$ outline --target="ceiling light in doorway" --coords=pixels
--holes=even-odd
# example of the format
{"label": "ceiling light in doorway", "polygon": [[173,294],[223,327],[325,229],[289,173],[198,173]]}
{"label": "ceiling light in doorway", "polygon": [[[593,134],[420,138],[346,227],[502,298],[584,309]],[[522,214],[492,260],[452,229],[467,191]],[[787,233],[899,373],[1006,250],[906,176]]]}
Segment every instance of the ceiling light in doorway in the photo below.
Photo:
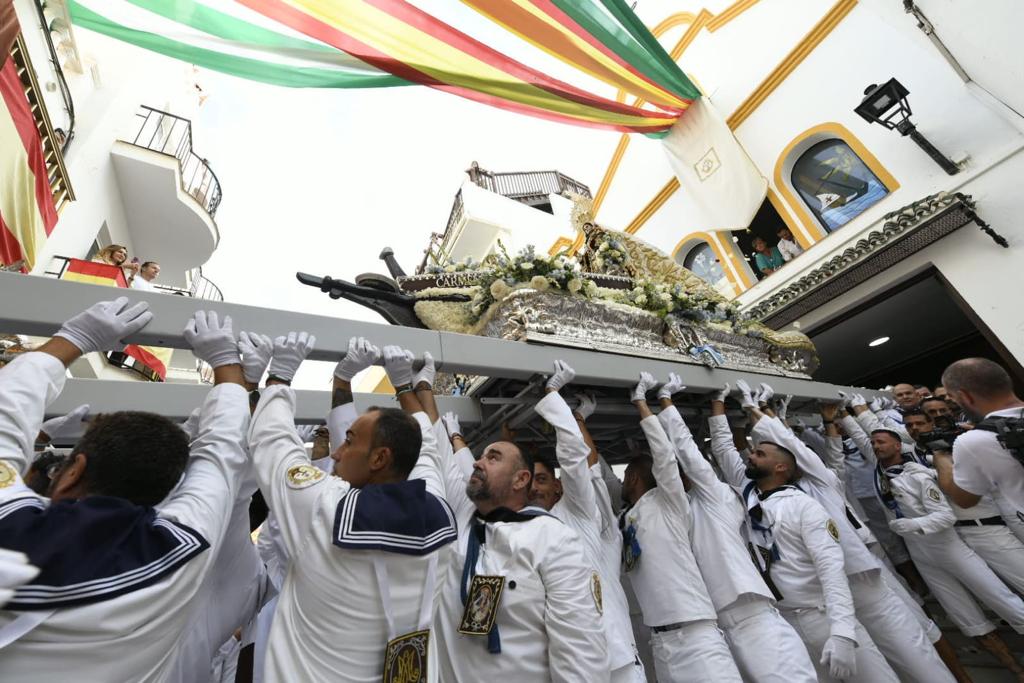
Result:
{"label": "ceiling light in doorway", "polygon": [[886,343],[891,339],[887,336],[885,336],[874,339],[867,345],[870,347],[876,347]]}

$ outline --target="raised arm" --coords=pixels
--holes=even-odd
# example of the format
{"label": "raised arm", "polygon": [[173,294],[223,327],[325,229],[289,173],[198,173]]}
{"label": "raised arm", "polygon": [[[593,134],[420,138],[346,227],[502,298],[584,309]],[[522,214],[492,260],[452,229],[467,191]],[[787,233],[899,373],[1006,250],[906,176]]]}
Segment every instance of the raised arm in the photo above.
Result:
{"label": "raised arm", "polygon": [[[475,460],[472,453],[463,437],[461,425],[458,416],[450,410],[442,418],[443,428],[447,439],[450,439],[450,447],[449,451],[453,451],[452,456],[456,465],[461,473],[465,482],[470,478]],[[443,459],[446,454],[446,449],[438,447]]]}
{"label": "raised arm", "polygon": [[328,415],[327,423],[330,435],[330,448],[332,453],[337,450],[345,439],[347,430],[357,417],[351,383],[355,375],[378,362],[381,355],[380,350],[362,337],[351,337],[345,354],[338,362],[333,372],[332,383],[331,409]]}
{"label": "raised arm", "polygon": [[591,450],[584,439],[570,408],[559,393],[559,388],[571,382],[576,373],[564,361],[555,361],[554,372],[545,389],[546,395],[535,405],[535,411],[556,430],[556,455],[561,472],[560,477],[563,489],[563,499],[577,517],[592,520],[597,523],[597,501],[590,478],[588,460]]}
{"label": "raised arm", "polygon": [[632,401],[637,408],[641,418],[640,424],[650,448],[653,462],[652,473],[660,490],[664,492],[666,499],[685,520],[690,514],[689,503],[677,463],[674,448],[661,424],[648,407],[645,394],[659,384],[650,373],[641,372],[640,380],[633,392]]}
{"label": "raised arm", "polygon": [[[12,472],[3,472],[4,480],[10,477],[19,483],[31,464],[35,441],[40,432],[46,408],[63,390],[67,366],[84,354],[95,351],[121,350],[123,339],[143,328],[153,318],[145,302],[128,307],[128,298],[122,297],[115,300],[99,302],[65,322],[55,336],[36,351],[25,354],[0,370],[0,460],[6,461]],[[0,489],[8,489],[3,497],[10,497],[10,485]]]}
{"label": "raised arm", "polygon": [[593,414],[596,409],[596,401],[592,394],[588,392],[575,394],[579,404],[573,411],[573,416],[582,435],[585,442],[590,449],[588,457],[588,465],[593,466],[599,463],[599,453],[595,442],[586,425],[586,420]]}
{"label": "raised arm", "polygon": [[229,515],[238,495],[241,479],[248,466],[245,443],[250,420],[248,394],[236,342],[229,316],[222,323],[215,312],[198,311],[189,323],[183,334],[197,358],[205,361],[213,368],[215,385],[207,396],[201,409],[197,432],[191,444],[190,457],[182,481],[158,507],[159,514],[195,529],[215,548],[219,546],[229,521]]}
{"label": "raised arm", "polygon": [[658,396],[662,410],[658,416],[659,421],[674,446],[676,458],[681,463],[686,474],[701,495],[711,495],[721,484],[713,469],[700,452],[685,422],[672,401],[672,395],[686,389],[677,373],[670,373],[669,380],[659,390]]}
{"label": "raised arm", "polygon": [[[851,417],[841,406],[840,411],[842,417],[838,420],[846,434],[851,439],[866,461],[872,464],[878,463],[872,447],[869,434],[858,420]],[[870,417],[866,417],[868,424],[871,424]],[[845,401],[849,400],[841,393]],[[871,427],[872,430],[878,427]]]}
{"label": "raised arm", "polygon": [[[433,381],[433,362],[427,354],[429,368],[422,369],[420,374],[413,376],[413,353],[398,346],[385,346],[383,350],[384,366],[392,385],[396,387],[397,398],[402,409],[409,414],[419,423],[421,431],[421,446],[419,459],[407,479],[422,479],[425,483],[428,491],[440,497],[445,497],[446,491],[442,476],[445,466],[440,457],[434,422],[425,411],[420,398],[420,392],[414,389],[417,385],[426,384],[431,388]],[[433,390],[428,388],[427,394]]]}
{"label": "raised arm", "polygon": [[711,415],[709,419],[709,426],[711,437],[711,452],[719,466],[727,483],[739,492],[750,482],[745,474],[745,466],[739,452],[735,446],[732,432],[726,415],[724,401],[730,390],[730,385],[726,384],[722,389],[713,395],[711,405]]}

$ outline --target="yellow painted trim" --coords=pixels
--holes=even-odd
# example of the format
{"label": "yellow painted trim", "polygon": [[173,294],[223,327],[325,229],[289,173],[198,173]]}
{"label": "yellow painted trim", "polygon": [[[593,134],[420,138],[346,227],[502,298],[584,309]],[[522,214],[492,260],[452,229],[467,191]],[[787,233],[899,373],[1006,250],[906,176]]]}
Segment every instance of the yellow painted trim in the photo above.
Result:
{"label": "yellow painted trim", "polygon": [[680,186],[677,178],[673,177],[654,197],[624,230],[627,234],[635,234],[646,222],[675,192]]}
{"label": "yellow painted trim", "polygon": [[593,212],[595,217],[605,197],[610,186],[612,177],[614,176],[619,166],[631,140],[631,136],[627,134],[623,134],[618,143],[593,201]]}
{"label": "yellow painted trim", "polygon": [[832,8],[790,52],[775,69],[771,72],[733,113],[726,121],[731,129],[735,129],[745,121],[764,101],[831,32],[856,5],[858,0],[839,0]]}
{"label": "yellow painted trim", "polygon": [[[767,98],[824,39],[857,4],[857,0],[839,0],[832,8],[811,30],[754,91],[727,120],[729,127],[734,130]],[[654,213],[648,210],[656,201],[659,208],[678,187],[677,180],[675,186],[667,196],[662,196],[668,186],[663,187],[659,192],[629,224],[633,232],[637,232]],[[686,35],[680,40],[681,44],[696,37],[695,28],[699,30],[712,15],[703,10],[697,16]],[[796,230],[793,235],[803,244],[806,240],[817,241],[809,237],[815,233],[804,233],[801,240],[801,230]],[[673,58],[678,60],[679,55],[673,50]],[[740,3],[734,3],[724,14]],[[608,180],[609,186],[614,174]]]}
{"label": "yellow painted trim", "polygon": [[[887,188],[890,194],[899,188],[900,184],[896,179],[851,131],[838,122],[828,122],[813,127],[805,131],[792,140],[783,150],[777,160],[774,171],[774,181],[776,189],[798,217],[804,233],[812,244],[826,236],[825,230],[807,209],[803,202],[793,191],[787,179],[783,177],[783,168],[796,147],[808,139],[815,138],[827,139],[835,137],[843,140]],[[810,246],[800,240],[805,247]]]}
{"label": "yellow painted trim", "polygon": [[729,240],[723,240],[719,233],[695,232],[687,235],[677,243],[670,255],[674,262],[679,252],[684,246],[702,241],[708,243],[723,266],[726,276],[738,294],[750,287],[753,283],[747,270],[736,263],[744,260],[737,255],[735,244]]}
{"label": "yellow painted trim", "polygon": [[771,204],[790,230],[793,236],[804,249],[809,248],[813,242],[806,236],[801,224],[795,220],[789,212],[787,205],[777,193],[769,186],[767,192],[767,196]]}
{"label": "yellow painted trim", "polygon": [[707,27],[710,32],[714,32],[724,26],[755,4],[759,0],[738,0],[708,22]]}
{"label": "yellow painted trim", "polygon": [[572,241],[567,238],[558,238],[548,251],[548,256],[553,256],[564,249],[572,247]]}

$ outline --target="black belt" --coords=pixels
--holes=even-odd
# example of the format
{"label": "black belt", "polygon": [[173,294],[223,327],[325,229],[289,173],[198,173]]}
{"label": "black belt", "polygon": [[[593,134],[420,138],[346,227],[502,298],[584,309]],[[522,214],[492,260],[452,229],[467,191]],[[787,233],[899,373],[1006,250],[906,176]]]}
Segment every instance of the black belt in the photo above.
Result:
{"label": "black belt", "polygon": [[980,519],[960,520],[956,521],[954,526],[961,527],[988,526],[1007,526],[1005,521],[1000,515],[987,518]]}
{"label": "black belt", "polygon": [[678,622],[676,623],[659,626],[651,627],[652,633],[658,633],[669,632],[681,629],[687,622]]}

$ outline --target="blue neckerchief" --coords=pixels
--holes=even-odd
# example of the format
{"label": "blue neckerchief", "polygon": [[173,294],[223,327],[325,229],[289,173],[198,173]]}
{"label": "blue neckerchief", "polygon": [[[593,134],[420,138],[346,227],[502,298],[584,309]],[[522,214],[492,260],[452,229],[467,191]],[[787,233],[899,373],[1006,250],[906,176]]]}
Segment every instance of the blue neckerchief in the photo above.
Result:
{"label": "blue neckerchief", "polygon": [[339,500],[335,516],[333,544],[342,548],[380,551],[420,556],[428,554],[457,539],[457,526],[453,514],[445,501],[427,491],[424,480],[415,479],[385,484],[372,484],[360,489],[353,489]]}
{"label": "blue neckerchief", "polygon": [[[540,508],[530,506],[517,511],[513,511],[507,508],[496,508],[482,518],[475,519],[468,538],[467,551],[462,574],[460,590],[462,604],[465,605],[468,599],[468,590],[472,579],[476,574],[476,566],[479,556],[480,546],[486,542],[486,522],[525,522],[539,516],[550,516],[548,512]],[[488,635],[488,651],[492,654],[501,654],[500,636],[496,619],[494,624]]]}
{"label": "blue neckerchief", "polygon": [[880,499],[894,514],[898,518],[903,518],[904,516],[898,503],[892,493],[891,486],[889,480],[903,473],[903,468],[902,464],[889,467],[883,469],[880,463],[876,465],[873,481],[876,493]]}
{"label": "blue neckerchief", "polygon": [[24,552],[41,571],[32,582],[19,588],[5,609],[14,610],[47,610],[98,603],[150,586],[176,571],[209,547],[209,543],[196,531],[179,523],[160,518],[152,507],[136,505],[124,499],[105,496],[90,496],[77,500],[66,500],[47,504],[46,499],[30,496],[9,500],[0,505],[0,547]]}

